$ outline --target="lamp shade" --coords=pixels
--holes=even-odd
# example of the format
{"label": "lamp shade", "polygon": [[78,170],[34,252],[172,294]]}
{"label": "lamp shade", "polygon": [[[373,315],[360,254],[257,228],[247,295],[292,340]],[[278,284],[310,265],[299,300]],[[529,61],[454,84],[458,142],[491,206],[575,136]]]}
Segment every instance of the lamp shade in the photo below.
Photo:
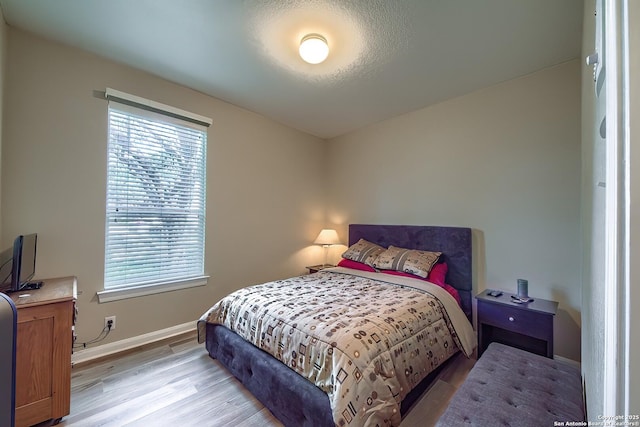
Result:
{"label": "lamp shade", "polygon": [[324,245],[326,246],[340,244],[340,240],[336,231],[332,229],[322,229],[315,241],[312,243],[319,245]]}

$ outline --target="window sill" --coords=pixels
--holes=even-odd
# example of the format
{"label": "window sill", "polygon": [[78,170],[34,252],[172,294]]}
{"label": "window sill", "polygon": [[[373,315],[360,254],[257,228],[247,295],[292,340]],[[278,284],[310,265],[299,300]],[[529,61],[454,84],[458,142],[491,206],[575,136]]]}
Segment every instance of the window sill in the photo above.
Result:
{"label": "window sill", "polygon": [[207,285],[209,276],[201,276],[195,278],[179,281],[156,284],[129,287],[113,289],[107,289],[97,292],[98,302],[103,303],[132,298],[184,289]]}

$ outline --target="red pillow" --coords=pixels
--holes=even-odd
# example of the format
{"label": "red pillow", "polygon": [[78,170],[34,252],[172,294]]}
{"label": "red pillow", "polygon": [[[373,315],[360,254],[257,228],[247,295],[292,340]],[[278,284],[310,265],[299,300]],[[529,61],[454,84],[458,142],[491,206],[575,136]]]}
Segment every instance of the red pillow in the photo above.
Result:
{"label": "red pillow", "polygon": [[366,264],[351,260],[347,259],[342,259],[338,264],[338,266],[343,267],[350,268],[358,270],[373,272],[377,271],[372,267]]}
{"label": "red pillow", "polygon": [[446,262],[435,264],[429,273],[427,279],[428,281],[439,285],[444,288],[445,283],[446,275],[448,271],[448,266]]}

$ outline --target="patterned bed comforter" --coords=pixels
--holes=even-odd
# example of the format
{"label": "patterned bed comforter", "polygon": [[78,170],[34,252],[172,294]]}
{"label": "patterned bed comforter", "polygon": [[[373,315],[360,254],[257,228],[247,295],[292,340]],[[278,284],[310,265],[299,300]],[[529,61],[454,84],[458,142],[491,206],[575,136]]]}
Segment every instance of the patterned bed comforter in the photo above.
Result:
{"label": "patterned bed comforter", "polygon": [[244,288],[225,297],[205,313],[198,322],[199,341],[204,342],[206,322],[224,325],[281,361],[316,385],[328,394],[336,426],[400,425],[400,402],[413,387],[460,348],[468,357],[476,346],[476,339],[471,325],[451,295],[438,286],[420,280],[358,271],[338,267],[312,274]]}

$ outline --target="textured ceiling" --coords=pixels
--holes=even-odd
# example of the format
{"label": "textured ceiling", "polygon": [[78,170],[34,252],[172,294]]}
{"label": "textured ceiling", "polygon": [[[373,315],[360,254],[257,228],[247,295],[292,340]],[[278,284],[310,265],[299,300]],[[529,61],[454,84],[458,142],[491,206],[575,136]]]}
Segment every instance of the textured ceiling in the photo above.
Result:
{"label": "textured ceiling", "polygon": [[[8,24],[143,70],[253,111],[292,127],[323,138],[331,138],[373,123],[576,58],[580,55],[583,0],[185,0],[0,0],[0,6]],[[315,66],[304,63],[296,53],[300,39],[311,32],[324,34],[331,48],[329,59]]]}

